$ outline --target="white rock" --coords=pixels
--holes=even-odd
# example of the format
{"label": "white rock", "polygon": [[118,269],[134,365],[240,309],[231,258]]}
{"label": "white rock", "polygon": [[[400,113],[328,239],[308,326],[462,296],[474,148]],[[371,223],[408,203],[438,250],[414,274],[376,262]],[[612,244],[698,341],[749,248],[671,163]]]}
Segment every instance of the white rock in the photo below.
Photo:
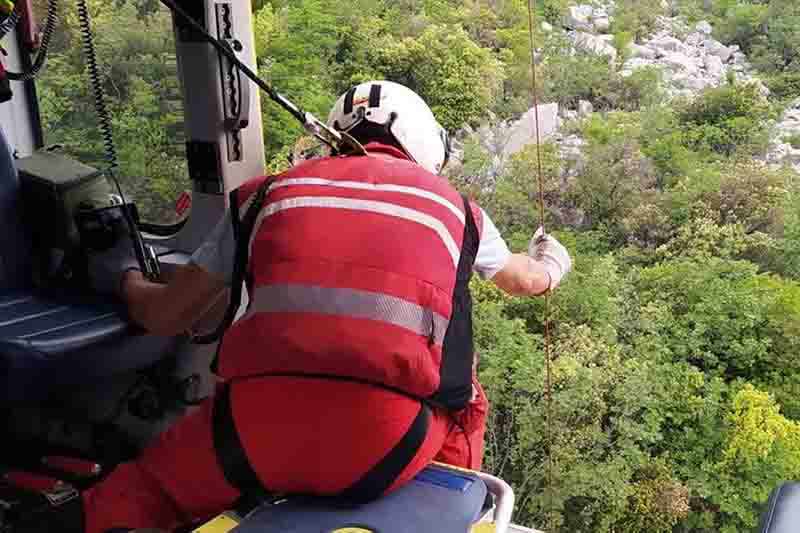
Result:
{"label": "white rock", "polygon": [[695,32],[694,33],[690,33],[688,37],[686,37],[686,44],[690,46],[699,46],[707,37],[701,33]]}
{"label": "white rock", "polygon": [[701,92],[705,89],[710,85],[707,79],[699,77],[693,76],[689,76],[684,82],[684,87],[695,93]]}
{"label": "white rock", "polygon": [[614,39],[614,36],[609,34],[605,34],[601,35],[597,35],[597,38],[608,43],[613,43]]}
{"label": "white rock", "polygon": [[[509,156],[519,151],[529,144],[534,143],[535,139],[534,109],[532,108],[521,116],[519,120],[511,126],[510,134],[503,150],[504,156]],[[560,124],[559,117],[559,107],[557,103],[538,105],[540,139],[544,139],[550,136],[556,131]]]}
{"label": "white rock", "polygon": [[592,31],[593,27],[591,21],[594,11],[591,5],[579,5],[577,6],[570,6],[568,12],[564,18],[564,25],[569,29],[587,31]]}
{"label": "white rock", "polygon": [[546,33],[549,33],[553,31],[553,26],[549,23],[545,21],[543,21],[541,25],[542,31]]}
{"label": "white rock", "polygon": [[698,67],[694,60],[679,52],[675,52],[666,55],[662,58],[662,62],[667,66],[676,71],[687,71],[694,74],[698,69]]}
{"label": "white rock", "polygon": [[648,45],[652,48],[654,48],[662,55],[668,52],[684,52],[686,48],[682,42],[675,38],[670,36],[663,36],[649,42]]}
{"label": "white rock", "polygon": [[705,35],[710,35],[713,33],[713,29],[710,23],[706,21],[700,21],[695,27],[696,31]]}
{"label": "white rock", "polygon": [[652,60],[656,59],[657,55],[656,51],[649,47],[631,43],[628,47],[631,58],[640,58]]}
{"label": "white rock", "polygon": [[708,54],[712,54],[720,58],[723,63],[727,63],[731,58],[735,54],[732,48],[725,46],[717,41],[713,40],[708,40],[703,43],[703,45]]}
{"label": "white rock", "polygon": [[717,79],[721,78],[724,72],[724,66],[722,60],[718,57],[714,55],[707,55],[704,59],[704,63],[707,73],[714,78]]}
{"label": "white rock", "polygon": [[579,117],[579,113],[573,110],[564,110],[562,113],[562,118],[566,121],[571,121],[575,120]]}
{"label": "white rock", "polygon": [[656,62],[648,59],[634,57],[626,61],[620,73],[623,77],[627,77],[631,75],[634,71],[640,68],[649,67],[656,65]]}
{"label": "white rock", "polygon": [[578,116],[584,117],[590,115],[594,110],[593,106],[590,101],[580,100],[578,106]]}
{"label": "white rock", "polygon": [[573,38],[575,47],[581,50],[599,55],[610,56],[611,60],[616,59],[617,55],[616,48],[603,39],[591,34],[583,32],[576,32]]}
{"label": "white rock", "polygon": [[611,20],[607,17],[600,17],[593,20],[595,30],[599,32],[604,33],[609,31],[611,26]]}

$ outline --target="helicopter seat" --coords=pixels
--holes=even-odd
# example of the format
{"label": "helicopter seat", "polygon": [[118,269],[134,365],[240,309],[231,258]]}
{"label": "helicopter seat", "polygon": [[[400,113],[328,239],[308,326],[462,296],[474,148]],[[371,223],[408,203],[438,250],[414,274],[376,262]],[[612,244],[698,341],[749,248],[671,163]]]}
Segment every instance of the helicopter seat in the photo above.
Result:
{"label": "helicopter seat", "polygon": [[110,375],[147,366],[163,355],[164,342],[151,336],[133,335],[119,303],[81,294],[58,294],[36,290],[32,283],[30,238],[23,223],[20,209],[19,176],[9,147],[0,130],[0,256],[0,404],[36,402],[48,397],[56,387],[85,384]]}
{"label": "helicopter seat", "polygon": [[772,491],[767,504],[766,508],[761,517],[760,530],[761,533],[793,533],[800,530],[800,483],[796,482],[789,482],[783,484]]}

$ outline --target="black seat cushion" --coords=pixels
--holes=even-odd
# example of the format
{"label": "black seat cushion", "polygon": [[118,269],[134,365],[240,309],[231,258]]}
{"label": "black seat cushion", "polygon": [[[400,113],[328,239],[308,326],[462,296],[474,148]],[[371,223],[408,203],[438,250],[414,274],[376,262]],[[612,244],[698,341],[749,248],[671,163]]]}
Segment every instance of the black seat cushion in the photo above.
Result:
{"label": "black seat cushion", "polygon": [[0,342],[7,346],[11,345],[25,351],[54,355],[81,349],[124,334],[129,326],[120,306],[112,302],[93,299],[78,298],[74,295],[39,295],[32,291],[8,290],[0,292]]}
{"label": "black seat cushion", "polygon": [[794,533],[800,530],[800,483],[794,482],[784,484],[773,490],[767,503],[767,507],[761,517],[760,528],[761,533]]}

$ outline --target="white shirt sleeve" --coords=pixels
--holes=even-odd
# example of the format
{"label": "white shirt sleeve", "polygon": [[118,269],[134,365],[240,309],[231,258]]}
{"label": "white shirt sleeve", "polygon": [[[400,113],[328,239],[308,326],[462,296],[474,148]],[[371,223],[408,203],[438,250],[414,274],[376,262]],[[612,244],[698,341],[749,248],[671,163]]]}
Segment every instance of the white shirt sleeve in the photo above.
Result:
{"label": "white shirt sleeve", "polygon": [[191,256],[190,262],[208,272],[224,279],[226,285],[230,286],[232,281],[235,246],[230,210],[226,210],[224,215],[213,230],[207,239]]}
{"label": "white shirt sleeve", "polygon": [[[192,254],[190,262],[210,273],[217,275],[224,279],[226,284],[230,285],[232,279],[235,243],[229,209],[225,214],[211,233],[206,241]],[[482,229],[478,252],[473,268],[483,280],[487,280],[491,278],[506,266],[512,254],[490,217],[481,208]]]}
{"label": "white shirt sleeve", "polygon": [[481,208],[482,222],[482,229],[478,252],[476,258],[473,269],[478,273],[481,278],[485,280],[490,279],[506,266],[512,254],[503,238],[493,222],[487,214]]}

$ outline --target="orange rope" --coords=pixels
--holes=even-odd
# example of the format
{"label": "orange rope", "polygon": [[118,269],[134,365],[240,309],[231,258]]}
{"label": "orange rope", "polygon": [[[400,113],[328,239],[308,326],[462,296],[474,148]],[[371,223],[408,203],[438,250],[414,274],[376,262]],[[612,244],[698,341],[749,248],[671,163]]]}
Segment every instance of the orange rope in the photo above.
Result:
{"label": "orange rope", "polygon": [[[544,343],[546,362],[546,412],[545,435],[547,450],[547,467],[546,471],[548,498],[548,515],[550,519],[550,531],[554,530],[553,521],[552,475],[553,469],[551,423],[552,417],[552,364],[550,334],[550,294],[548,290],[545,294]],[[531,52],[531,77],[535,135],[538,184],[538,198],[540,222],[543,232],[545,232],[545,218],[544,181],[542,164],[538,104],[536,64],[535,57],[535,24],[536,20],[534,5],[535,0],[528,0],[529,31]]]}

